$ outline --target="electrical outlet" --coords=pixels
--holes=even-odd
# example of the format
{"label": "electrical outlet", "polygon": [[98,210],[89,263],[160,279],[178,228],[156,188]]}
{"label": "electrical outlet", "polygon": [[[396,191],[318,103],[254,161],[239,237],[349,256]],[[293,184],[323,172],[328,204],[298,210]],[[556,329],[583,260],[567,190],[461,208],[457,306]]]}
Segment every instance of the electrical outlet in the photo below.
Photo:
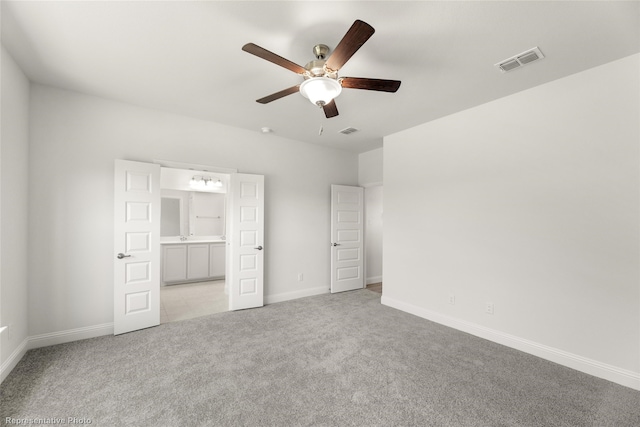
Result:
{"label": "electrical outlet", "polygon": [[454,294],[450,294],[449,297],[448,301],[450,305],[455,305],[455,296]]}
{"label": "electrical outlet", "polygon": [[488,314],[493,315],[494,313],[494,304],[491,302],[487,302],[485,308],[485,312]]}
{"label": "electrical outlet", "polygon": [[299,273],[298,276],[298,281],[302,282],[303,280],[303,273]]}

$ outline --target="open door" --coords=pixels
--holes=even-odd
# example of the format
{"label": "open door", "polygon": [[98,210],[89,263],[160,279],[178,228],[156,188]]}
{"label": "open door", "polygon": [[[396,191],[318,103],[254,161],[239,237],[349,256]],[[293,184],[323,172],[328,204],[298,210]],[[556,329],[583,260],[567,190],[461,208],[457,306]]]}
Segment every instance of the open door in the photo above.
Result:
{"label": "open door", "polygon": [[229,203],[227,251],[228,262],[226,276],[229,283],[229,310],[237,310],[264,306],[263,276],[265,243],[264,238],[264,176],[234,173],[230,177],[230,183],[228,197]]}
{"label": "open door", "polygon": [[338,185],[331,185],[331,292],[334,293],[364,288],[365,284],[364,277],[364,241],[363,226],[364,208],[363,197],[364,193],[362,187],[358,187]]}
{"label": "open door", "polygon": [[160,165],[122,160],[115,160],[114,197],[114,335],[158,325],[160,321],[160,248],[159,244],[160,234]]}

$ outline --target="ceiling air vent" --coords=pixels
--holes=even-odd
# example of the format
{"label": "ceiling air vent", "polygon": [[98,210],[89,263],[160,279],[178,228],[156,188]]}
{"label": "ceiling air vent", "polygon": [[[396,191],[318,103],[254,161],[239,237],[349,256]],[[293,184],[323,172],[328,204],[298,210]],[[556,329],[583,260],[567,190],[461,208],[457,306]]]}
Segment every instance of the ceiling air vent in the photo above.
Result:
{"label": "ceiling air vent", "polygon": [[537,46],[534,48],[524,52],[502,61],[494,65],[498,68],[504,73],[529,64],[540,59],[544,59],[544,56]]}
{"label": "ceiling air vent", "polygon": [[339,133],[347,135],[354,133],[358,131],[358,129],[352,127],[348,127],[344,129],[339,131]]}

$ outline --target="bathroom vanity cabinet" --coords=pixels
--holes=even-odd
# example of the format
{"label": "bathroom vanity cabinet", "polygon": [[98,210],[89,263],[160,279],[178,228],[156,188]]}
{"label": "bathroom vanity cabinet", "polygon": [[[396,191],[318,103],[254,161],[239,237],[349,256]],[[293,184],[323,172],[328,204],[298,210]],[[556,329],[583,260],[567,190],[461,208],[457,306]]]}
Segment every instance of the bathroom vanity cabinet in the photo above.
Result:
{"label": "bathroom vanity cabinet", "polygon": [[192,282],[225,278],[225,259],[226,245],[224,241],[216,242],[196,242],[189,243],[185,242],[175,243],[166,243],[162,244],[162,282],[166,284],[173,284],[187,282]]}

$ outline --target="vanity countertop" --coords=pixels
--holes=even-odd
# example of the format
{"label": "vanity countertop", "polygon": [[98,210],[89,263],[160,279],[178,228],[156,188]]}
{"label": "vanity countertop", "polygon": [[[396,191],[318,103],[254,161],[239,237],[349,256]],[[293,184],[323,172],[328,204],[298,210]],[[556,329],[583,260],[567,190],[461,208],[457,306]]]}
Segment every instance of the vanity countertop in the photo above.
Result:
{"label": "vanity countertop", "polygon": [[206,239],[200,240],[189,240],[189,239],[182,241],[178,239],[174,240],[170,240],[162,241],[160,243],[161,245],[172,244],[187,244],[208,243],[225,243],[226,241],[227,240],[216,239],[204,240]]}

